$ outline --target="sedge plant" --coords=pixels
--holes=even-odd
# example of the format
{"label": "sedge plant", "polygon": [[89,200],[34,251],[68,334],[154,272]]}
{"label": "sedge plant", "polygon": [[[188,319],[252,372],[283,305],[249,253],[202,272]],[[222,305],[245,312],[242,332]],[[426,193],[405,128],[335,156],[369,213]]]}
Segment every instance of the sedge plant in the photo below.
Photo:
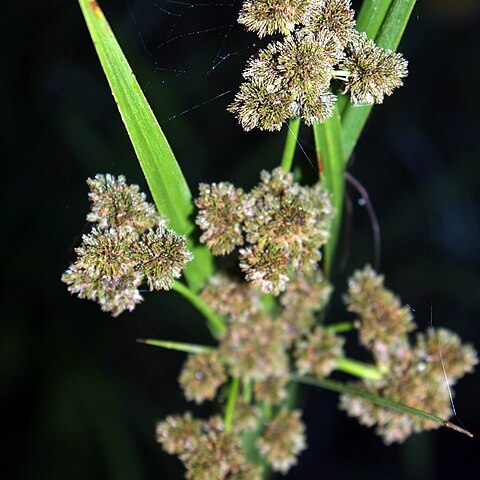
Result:
{"label": "sedge plant", "polygon": [[[242,83],[229,108],[243,129],[279,130],[288,122],[285,150],[277,168],[259,171],[258,183],[248,191],[227,181],[200,185],[194,199],[173,153],[128,64],[98,4],[92,0],[79,0],[89,31],[155,203],[122,176],[99,174],[87,180],[91,209],[86,218],[92,227],[76,250],[77,258],[61,277],[71,293],[98,303],[102,310],[116,316],[133,311],[143,298],[140,290],[175,290],[203,314],[216,346],[174,342],[164,339],[141,339],[144,344],[186,352],[186,360],[177,380],[187,399],[194,403],[217,402],[217,416],[197,419],[190,411],[169,416],[156,424],[156,438],[166,452],[179,456],[189,479],[261,479],[271,472],[287,473],[308,444],[301,412],[290,395],[295,384],[309,384],[339,392],[339,408],[365,425],[374,427],[385,443],[402,442],[413,433],[445,426],[470,434],[449,421],[452,413],[444,373],[446,369],[450,387],[474,368],[478,357],[473,347],[445,328],[418,332],[410,309],[386,286],[384,277],[368,265],[352,272],[343,295],[345,310],[354,314],[354,322],[336,322],[325,313],[334,287],[329,280],[341,225],[346,166],[371,109],[399,89],[408,74],[408,61],[395,52],[416,0],[365,0],[357,17],[348,0],[245,0],[237,21],[261,37],[275,38],[246,62]],[[298,183],[291,172],[300,122],[313,129],[320,175],[312,186]],[[371,353],[368,364],[348,357],[342,332],[357,329],[359,344]],[[227,272],[216,268],[215,257],[228,255],[235,260],[236,269]],[[352,381],[342,383],[330,377],[337,370],[352,376]]]}

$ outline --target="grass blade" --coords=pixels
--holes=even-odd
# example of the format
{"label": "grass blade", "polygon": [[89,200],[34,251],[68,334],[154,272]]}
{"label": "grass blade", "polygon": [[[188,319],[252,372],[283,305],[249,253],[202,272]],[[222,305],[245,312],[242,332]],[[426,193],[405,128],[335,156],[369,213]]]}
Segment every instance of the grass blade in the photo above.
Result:
{"label": "grass blade", "polygon": [[454,424],[432,414],[398,403],[382,397],[377,396],[350,385],[328,379],[317,379],[309,377],[302,377],[297,375],[293,375],[289,378],[293,381],[330,390],[339,393],[344,393],[360,397],[370,401],[376,405],[398,411],[398,412],[414,416],[430,421],[459,432],[471,437],[474,436],[466,430],[461,428]]}
{"label": "grass blade", "polygon": [[320,168],[320,174],[322,182],[327,190],[332,194],[333,204],[336,210],[336,214],[332,221],[330,232],[331,232],[329,241],[325,248],[324,271],[328,276],[332,264],[341,227],[345,182],[344,176],[345,170],[345,166],[343,150],[343,136],[340,115],[336,109],[334,115],[322,124],[315,122],[313,126],[316,151],[318,161]]}
{"label": "grass blade", "polygon": [[[171,227],[180,234],[190,237],[195,227],[191,217],[194,210],[190,191],[182,172],[164,135],[130,67],[101,9],[95,0],[78,0],[99,58],[122,118],[159,212],[167,217]],[[190,263],[185,271],[185,275],[192,288],[198,289],[213,270],[213,261],[207,249],[203,247],[194,247],[190,240],[190,248],[196,258]]]}
{"label": "grass blade", "polygon": [[[416,0],[393,0],[377,35],[375,38],[376,43],[381,47],[385,49],[396,50],[398,46],[416,2]],[[372,108],[372,105],[356,107],[350,104],[344,110],[342,118],[342,123],[344,134],[344,153],[345,163],[348,161],[354,149]]]}

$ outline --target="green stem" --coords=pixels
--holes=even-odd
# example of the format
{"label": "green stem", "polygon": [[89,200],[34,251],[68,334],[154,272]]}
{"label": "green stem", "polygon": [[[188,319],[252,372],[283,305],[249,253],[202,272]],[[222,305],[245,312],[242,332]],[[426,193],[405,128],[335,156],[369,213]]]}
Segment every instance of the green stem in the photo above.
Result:
{"label": "green stem", "polygon": [[252,383],[251,379],[246,379],[243,383],[243,401],[246,405],[250,405],[252,401]]}
{"label": "green stem", "polygon": [[296,149],[298,139],[298,135],[300,126],[300,118],[296,118],[290,120],[288,124],[288,129],[286,141],[282,157],[281,164],[282,168],[287,172],[291,170]]}
{"label": "green stem", "polygon": [[369,38],[374,39],[381,27],[388,10],[393,0],[364,0],[364,1],[357,17],[356,29],[361,32],[365,32]]}
{"label": "green stem", "polygon": [[185,285],[178,281],[173,282],[173,290],[180,294],[194,305],[206,318],[208,327],[214,337],[219,338],[226,332],[226,326],[224,320],[202,299]]}
{"label": "green stem", "polygon": [[346,358],[340,358],[337,362],[336,370],[338,370],[363,379],[376,381],[381,380],[383,376],[380,370],[374,366],[358,361],[352,359]]}
{"label": "green stem", "polygon": [[341,322],[333,324],[325,325],[325,329],[333,333],[342,333],[353,330],[354,326],[353,322]]}
{"label": "green stem", "polygon": [[203,354],[210,353],[216,349],[213,347],[203,345],[180,342],[169,341],[157,339],[139,339],[135,340],[140,343],[172,350],[174,350],[194,354]]}
{"label": "green stem", "polygon": [[225,428],[226,433],[231,432],[233,424],[233,419],[237,397],[239,392],[240,380],[239,378],[234,378],[230,386],[228,398],[226,407],[224,420]]}
{"label": "green stem", "polygon": [[428,413],[375,395],[350,385],[328,379],[316,379],[309,377],[304,377],[297,375],[291,375],[291,380],[297,382],[330,390],[339,393],[348,394],[363,398],[378,406],[394,410],[404,414],[415,416],[424,420],[427,420],[454,430],[469,436],[474,437],[471,433],[444,419]]}

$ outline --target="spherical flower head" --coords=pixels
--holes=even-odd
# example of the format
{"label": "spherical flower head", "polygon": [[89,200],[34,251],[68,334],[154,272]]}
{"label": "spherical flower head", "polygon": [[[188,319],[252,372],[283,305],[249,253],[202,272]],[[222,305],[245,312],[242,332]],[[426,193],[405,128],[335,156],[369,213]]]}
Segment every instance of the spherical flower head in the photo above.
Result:
{"label": "spherical flower head", "polygon": [[284,338],[280,323],[264,314],[250,316],[247,322],[232,323],[226,334],[221,340],[219,348],[222,360],[228,367],[230,374],[234,377],[247,381],[251,379],[255,381],[263,381],[270,377],[278,377],[288,373],[288,357],[284,345]]}
{"label": "spherical flower head", "polygon": [[186,412],[183,416],[177,415],[169,416],[164,420],[158,423],[156,429],[156,438],[166,452],[170,454],[184,455],[186,453],[193,452],[197,447],[199,438],[202,431],[203,425],[202,421],[194,418],[190,412]]}
{"label": "spherical flower head", "polygon": [[241,84],[240,88],[228,110],[236,116],[245,132],[257,127],[261,130],[276,131],[280,130],[283,124],[289,117],[289,109],[292,102],[292,95],[288,92],[273,88],[271,85],[266,85],[261,78],[253,78]]}
{"label": "spherical flower head", "polygon": [[351,0],[325,0],[321,2],[313,2],[317,4],[309,9],[309,14],[307,18],[307,28],[314,30],[323,30],[329,32],[343,49],[354,34],[355,22],[354,17],[355,13],[351,6]]}
{"label": "spherical flower head", "polygon": [[144,277],[138,270],[135,263],[132,259],[132,246],[138,235],[130,228],[117,228],[105,229],[93,228],[91,233],[83,236],[81,246],[76,248],[77,260],[62,276],[62,281],[67,284],[69,292],[77,294],[79,298],[85,298],[99,303],[103,311],[110,312],[114,317],[126,310],[132,311],[139,302],[143,301],[138,289]]}
{"label": "spherical flower head", "polygon": [[343,348],[344,340],[342,337],[338,336],[322,327],[318,326],[295,344],[294,356],[296,368],[301,375],[310,374],[318,378],[323,378],[329,375],[335,368],[339,359],[344,356]]}
{"label": "spherical flower head", "polygon": [[224,367],[216,350],[205,354],[190,354],[185,363],[179,377],[179,383],[183,390],[186,398],[200,404],[207,400],[213,400],[219,387],[227,380]]}
{"label": "spherical flower head", "polygon": [[146,230],[160,224],[165,224],[164,220],[160,218],[154,206],[146,201],[146,197],[144,193],[140,192],[138,185],[128,185],[124,176],[120,175],[117,178],[109,174],[104,175],[98,174],[94,179],[88,178],[86,183],[90,186],[89,198],[92,203],[90,212],[87,217],[88,221],[97,223],[102,228],[118,227],[123,226],[132,228],[139,233],[143,233]]}
{"label": "spherical flower head", "polygon": [[361,103],[366,104],[383,103],[384,97],[392,94],[394,89],[403,85],[402,79],[408,75],[408,63],[401,54],[377,47],[374,41],[367,38],[366,33],[356,33],[346,47],[346,57],[343,63],[342,68],[350,72],[347,85],[352,101],[356,104]]}
{"label": "spherical flower head", "polygon": [[324,279],[320,271],[317,270],[308,274],[300,274],[288,284],[286,290],[280,298],[280,303],[284,308],[280,315],[280,320],[282,323],[289,344],[300,337],[303,333],[307,333],[309,329],[315,322],[315,313],[323,310],[329,301],[332,290],[332,285]]}
{"label": "spherical flower head", "polygon": [[297,97],[305,90],[316,89],[321,92],[326,92],[329,86],[333,73],[333,69],[332,60],[325,49],[323,42],[315,34],[307,33],[302,31],[293,34],[285,38],[283,42],[277,42],[278,46],[275,53],[276,69],[283,82],[283,86]]}
{"label": "spherical flower head", "polygon": [[400,299],[389,290],[384,287],[384,277],[376,273],[368,264],[363,270],[355,272],[349,280],[348,294],[343,297],[348,311],[357,314],[360,320],[359,325],[360,340],[362,344],[379,352],[382,352],[382,345],[387,347],[395,343],[398,338],[413,330],[415,326],[410,309],[401,306]]}
{"label": "spherical flower head", "polygon": [[242,434],[246,432],[250,432],[256,430],[259,426],[262,415],[261,410],[257,405],[251,404],[246,403],[238,398],[235,407],[234,421],[232,427],[234,432],[238,434]]}
{"label": "spherical flower head", "polygon": [[210,279],[202,291],[201,296],[218,314],[227,318],[227,320],[236,322],[246,319],[250,316],[259,312],[261,308],[261,298],[259,292],[246,282],[240,282],[227,276],[227,275],[220,273]]}
{"label": "spherical flower head", "polygon": [[444,373],[441,363],[442,359],[444,364],[448,368],[447,373],[449,384],[453,385],[466,374],[473,372],[474,368],[478,363],[478,355],[472,344],[467,344],[463,345],[459,336],[453,332],[442,328],[439,329],[429,328],[426,334],[417,334],[415,353],[419,360],[422,364],[422,368],[430,370],[432,375],[436,375],[440,382],[444,381]]}
{"label": "spherical flower head", "polygon": [[287,397],[287,392],[286,388],[288,381],[288,376],[287,374],[277,377],[270,377],[260,382],[255,382],[253,388],[256,401],[276,405],[282,403]]}
{"label": "spherical flower head", "polygon": [[217,184],[200,184],[199,188],[200,192],[199,197],[195,200],[195,204],[199,210],[196,220],[197,224],[203,232],[200,238],[201,242],[206,244],[214,255],[225,255],[230,253],[238,246],[243,245],[244,241],[242,231],[242,223],[248,209],[248,198],[241,188],[236,188],[230,183],[222,182]]}
{"label": "spherical flower head", "polygon": [[239,15],[238,23],[245,25],[247,30],[256,32],[260,38],[276,33],[281,33],[286,35],[294,29],[295,25],[302,21],[308,1],[302,0],[245,0]]}
{"label": "spherical flower head", "polygon": [[288,472],[291,467],[297,464],[297,456],[306,448],[305,427],[300,418],[301,414],[300,410],[289,411],[285,410],[281,410],[267,425],[263,433],[258,441],[259,450],[262,455],[275,471],[280,472],[284,474]]}
{"label": "spherical flower head", "polygon": [[163,227],[159,227],[154,230],[151,229],[142,235],[140,242],[136,243],[134,257],[147,280],[150,290],[171,289],[173,284],[174,280],[180,278],[181,272],[186,266],[188,262],[192,260],[193,256],[187,247],[187,240],[185,236],[181,236],[172,230]]}
{"label": "spherical flower head", "polygon": [[240,268],[245,274],[246,280],[250,282],[263,293],[270,293],[277,295],[284,291],[289,280],[289,258],[284,249],[278,247],[272,244],[269,244],[263,247],[257,245],[240,250]]}

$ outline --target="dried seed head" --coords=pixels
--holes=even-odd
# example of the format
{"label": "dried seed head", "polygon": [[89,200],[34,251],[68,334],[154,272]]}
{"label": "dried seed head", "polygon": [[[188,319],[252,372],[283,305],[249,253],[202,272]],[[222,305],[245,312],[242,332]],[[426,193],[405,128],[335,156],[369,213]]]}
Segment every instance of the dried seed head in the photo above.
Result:
{"label": "dried seed head", "polygon": [[400,338],[415,328],[411,312],[408,307],[402,307],[399,298],[383,286],[384,277],[376,273],[368,264],[363,270],[355,272],[349,280],[348,294],[343,297],[348,310],[357,314],[360,320],[359,325],[360,340],[362,344],[378,353],[377,359],[382,363],[387,360],[389,345],[395,345]]}
{"label": "dried seed head", "polygon": [[245,216],[248,211],[248,198],[242,190],[227,182],[222,182],[218,184],[199,184],[200,196],[194,201],[199,211],[196,222],[203,232],[200,238],[201,242],[206,244],[214,255],[223,255],[231,253],[236,247],[244,244],[241,225]]}
{"label": "dried seed head", "polygon": [[246,0],[243,4],[239,17],[238,22],[244,25],[248,31],[254,31],[262,38],[267,35],[278,33],[286,35],[294,29],[295,25],[301,23],[305,14],[305,10],[309,2],[304,0]]}
{"label": "dried seed head", "polygon": [[368,39],[365,33],[356,33],[346,47],[346,57],[343,63],[342,68],[350,72],[347,85],[352,102],[370,104],[383,102],[385,95],[390,96],[394,89],[403,85],[402,79],[408,75],[408,63],[401,54],[377,47],[374,41]]}
{"label": "dried seed head", "polygon": [[258,445],[260,452],[275,471],[287,473],[290,468],[297,463],[297,455],[306,448],[305,431],[305,427],[300,418],[301,414],[299,410],[290,411],[282,410],[268,423],[264,432],[258,441]]}
{"label": "dried seed head", "polygon": [[165,221],[160,218],[154,206],[146,201],[146,197],[144,193],[140,192],[138,185],[128,185],[124,176],[121,175],[116,178],[109,174],[104,175],[98,174],[94,179],[88,178],[86,183],[90,186],[89,198],[92,203],[91,210],[87,217],[87,221],[98,223],[101,228],[119,227],[121,226],[130,227],[139,233],[142,233],[149,228],[153,228],[158,225],[164,225]]}
{"label": "dried seed head", "polygon": [[141,241],[135,245],[135,250],[134,257],[147,280],[150,290],[168,290],[172,288],[173,281],[181,276],[181,272],[186,266],[188,262],[192,260],[193,256],[188,250],[186,237],[179,235],[172,230],[162,227],[160,227],[154,230],[150,230],[141,236]]}
{"label": "dried seed head", "polygon": [[230,374],[234,377],[241,378],[245,381],[252,379],[256,381],[263,381],[270,377],[279,377],[288,372],[288,357],[285,350],[283,333],[280,323],[263,314],[250,316],[247,322],[232,323],[226,334],[221,340],[219,350],[222,360],[228,367]]}
{"label": "dried seed head", "polygon": [[322,378],[328,376],[335,369],[338,359],[344,356],[343,348],[344,342],[343,337],[338,336],[322,327],[318,326],[295,344],[294,356],[296,368],[300,374],[311,374],[318,378]]}
{"label": "dried seed head", "polygon": [[230,278],[224,274],[217,274],[208,281],[208,283],[201,292],[201,297],[219,314],[226,317],[231,321],[241,321],[260,311],[261,305],[260,293],[252,287],[250,283],[240,282]]}
{"label": "dried seed head", "polygon": [[137,303],[143,301],[137,287],[142,283],[143,275],[138,270],[135,263],[132,259],[132,246],[138,235],[130,228],[119,228],[103,229],[93,228],[91,233],[83,236],[81,246],[76,248],[77,260],[62,276],[62,281],[68,285],[68,290],[72,293],[76,293],[79,298],[85,298],[99,303],[103,311],[111,312],[113,316],[117,316],[125,310],[133,311]]}
{"label": "dried seed head", "polygon": [[227,378],[224,367],[216,350],[205,354],[190,354],[185,363],[179,377],[179,383],[183,390],[186,398],[200,404],[207,400],[213,400],[219,387],[226,382]]}

